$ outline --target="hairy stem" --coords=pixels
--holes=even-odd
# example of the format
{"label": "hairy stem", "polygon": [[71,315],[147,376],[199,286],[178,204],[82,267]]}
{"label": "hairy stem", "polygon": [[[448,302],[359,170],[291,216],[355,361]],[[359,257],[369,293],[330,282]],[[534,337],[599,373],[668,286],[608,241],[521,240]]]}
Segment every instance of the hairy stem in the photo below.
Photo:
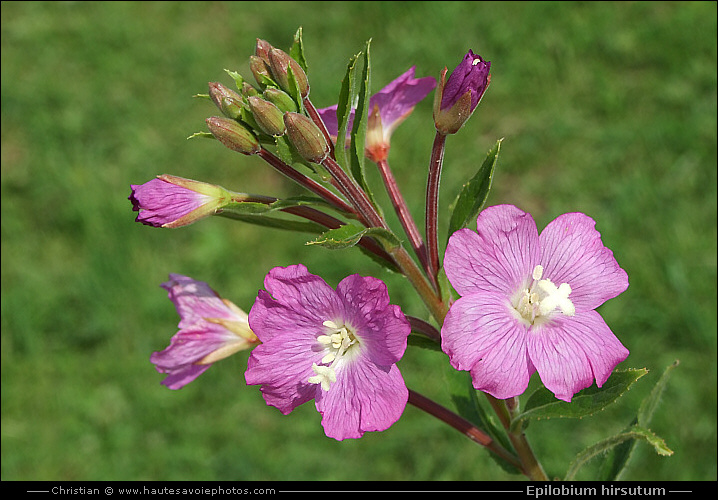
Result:
{"label": "hairy stem", "polygon": [[393,174],[386,159],[383,159],[376,162],[387,190],[395,211],[402,225],[412,247],[424,269],[426,269],[435,291],[439,289],[434,276],[428,272],[428,267],[426,247],[414,220],[403,197]]}
{"label": "hairy stem", "polygon": [[409,403],[437,418],[459,431],[473,441],[483,446],[504,460],[518,469],[524,471],[522,465],[517,458],[489,436],[484,433],[473,424],[467,420],[435,402],[414,391],[409,388]]}
{"label": "hairy stem", "polygon": [[440,267],[439,259],[438,240],[438,211],[440,179],[444,156],[446,136],[437,131],[433,145],[427,182],[426,203],[426,235],[429,273],[435,281]]}

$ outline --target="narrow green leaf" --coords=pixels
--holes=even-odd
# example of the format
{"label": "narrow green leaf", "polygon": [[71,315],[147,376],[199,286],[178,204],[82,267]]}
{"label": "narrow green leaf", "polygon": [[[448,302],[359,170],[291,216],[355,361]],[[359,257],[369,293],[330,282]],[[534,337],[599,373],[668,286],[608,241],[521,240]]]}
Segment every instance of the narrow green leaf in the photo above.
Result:
{"label": "narrow green leaf", "polygon": [[579,418],[593,414],[604,409],[629,389],[632,384],[647,373],[647,369],[628,369],[626,370],[616,370],[603,385],[600,389],[594,385],[577,393],[570,403],[559,400],[545,387],[537,389],[529,398],[522,413],[516,416],[511,427],[513,431],[519,425],[529,419],[564,418]]}
{"label": "narrow green leaf", "polygon": [[578,471],[583,466],[589,461],[597,456],[605,454],[613,448],[629,440],[643,440],[652,446],[659,455],[666,456],[672,455],[673,451],[667,447],[663,439],[657,436],[651,430],[638,426],[634,426],[622,432],[599,442],[579,453],[571,464],[565,476],[564,480],[569,481],[574,479]]}
{"label": "narrow green leaf", "polygon": [[324,226],[308,221],[306,222],[269,216],[265,214],[257,207],[258,212],[254,214],[250,213],[251,211],[250,207],[245,207],[247,213],[225,210],[216,215],[235,220],[265,227],[294,231],[298,232],[319,234],[325,229]]}
{"label": "narrow green leaf", "polygon": [[353,97],[355,94],[355,69],[357,61],[361,53],[351,57],[348,63],[346,73],[342,83],[337,106],[338,135],[336,141],[335,154],[337,162],[346,169],[348,165],[345,148],[346,144],[346,139],[349,116],[350,118],[353,102]]}
{"label": "narrow green leaf", "polygon": [[293,43],[289,51],[289,55],[301,66],[305,73],[308,73],[308,65],[306,60],[305,55],[302,37],[302,27],[300,26],[296,32],[294,36]]}
{"label": "narrow green leaf", "polygon": [[371,38],[366,43],[366,48],[364,52],[362,77],[359,86],[357,97],[357,105],[355,112],[352,129],[350,136],[351,139],[349,155],[349,170],[352,176],[358,185],[367,195],[370,201],[379,214],[383,215],[381,209],[374,201],[374,197],[365,177],[365,142],[368,120],[368,110],[370,97],[371,81],[370,47]]}
{"label": "narrow green leaf", "polygon": [[478,215],[485,205],[491,187],[495,166],[497,162],[501,144],[504,139],[499,139],[488,153],[484,161],[478,171],[463,187],[450,208],[451,212],[448,233],[449,236],[458,230],[463,228],[476,221]]}
{"label": "narrow green leaf", "polygon": [[351,133],[350,156],[350,170],[353,177],[362,188],[366,188],[366,184],[364,176],[364,150],[366,133],[368,118],[368,107],[370,88],[370,79],[371,71],[369,54],[371,39],[366,42],[366,48],[364,52],[362,76],[359,84],[357,106],[355,110],[355,114]]}
{"label": "narrow green leaf", "polygon": [[188,141],[189,139],[200,138],[215,139],[214,135],[209,132],[196,132],[187,137]]}
{"label": "narrow green leaf", "polygon": [[368,228],[351,223],[347,223],[338,228],[327,231],[314,240],[307,242],[306,245],[319,245],[333,249],[340,249],[352,247],[357,244],[362,237],[369,236],[382,240],[388,247],[401,245],[400,240],[391,232],[382,228]]}
{"label": "narrow green leaf", "polygon": [[661,397],[664,391],[671,373],[679,364],[679,360],[677,360],[667,367],[649,395],[644,399],[639,409],[637,417],[638,425],[645,426],[649,425],[655,411],[660,402]]}
{"label": "narrow green leaf", "polygon": [[291,65],[288,65],[287,70],[287,83],[289,88],[287,90],[288,93],[292,98],[297,106],[297,109],[301,111],[305,109],[300,89],[293,71]]}
{"label": "narrow green leaf", "polygon": [[235,82],[236,86],[240,92],[244,89],[243,88],[244,78],[237,72],[226,69],[225,68],[225,72],[231,77],[232,77]]}
{"label": "narrow green leaf", "polygon": [[[602,461],[602,465],[599,474],[599,480],[612,481],[618,480],[625,469],[631,457],[637,441],[635,440],[627,440],[614,447],[606,456]],[[680,363],[676,361],[665,369],[662,375],[650,393],[642,402],[637,415],[628,427],[629,428],[638,425],[645,427],[649,425],[654,412],[658,405],[670,374],[675,367]]]}

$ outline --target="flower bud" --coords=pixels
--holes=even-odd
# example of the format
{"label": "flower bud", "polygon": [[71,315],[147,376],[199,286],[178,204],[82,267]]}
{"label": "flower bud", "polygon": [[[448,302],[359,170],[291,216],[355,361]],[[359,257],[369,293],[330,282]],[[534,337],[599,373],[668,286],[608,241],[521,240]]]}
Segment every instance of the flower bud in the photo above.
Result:
{"label": "flower bud", "polygon": [[133,210],[139,212],[136,221],[155,227],[172,228],[186,226],[198,220],[220,212],[224,206],[231,202],[232,197],[230,193],[220,186],[214,185],[170,175],[161,175],[156,178],[142,185],[131,185],[132,192],[129,198],[133,205]]}
{"label": "flower bud", "polygon": [[257,96],[260,95],[258,90],[253,86],[247,82],[243,82],[241,91],[243,96],[246,98],[253,96]]}
{"label": "flower bud", "polygon": [[274,47],[270,43],[265,40],[257,38],[256,41],[255,52],[255,56],[259,57],[269,64],[269,53]]}
{"label": "flower bud", "polygon": [[264,60],[257,56],[250,56],[250,69],[256,81],[262,89],[269,84],[274,84],[274,79],[269,64]]}
{"label": "flower bud", "polygon": [[284,90],[291,94],[291,90],[288,77],[288,68],[291,68],[292,73],[299,89],[301,97],[304,98],[309,94],[309,86],[306,74],[299,64],[286,53],[280,49],[273,48],[269,53],[269,65],[275,80],[280,86]]}
{"label": "flower bud", "polygon": [[248,98],[249,107],[257,124],[262,131],[272,136],[280,136],[284,135],[286,129],[284,123],[282,111],[273,104],[257,96],[253,96]]}
{"label": "flower bud", "polygon": [[284,112],[296,112],[297,108],[296,104],[292,98],[286,93],[278,89],[269,86],[264,92],[263,95],[266,100],[272,103]]}
{"label": "flower bud", "polygon": [[311,119],[301,114],[290,112],[284,114],[284,119],[287,135],[301,156],[310,162],[321,163],[330,151],[329,146],[322,132]]}
{"label": "flower bud", "polygon": [[210,131],[222,144],[231,149],[246,155],[250,155],[258,153],[262,148],[253,133],[235,121],[227,118],[217,117],[211,117],[205,120]]}
{"label": "flower bud", "polygon": [[234,91],[217,82],[209,82],[209,96],[222,113],[229,118],[236,119],[240,117],[243,104],[242,97]]}
{"label": "flower bud", "polygon": [[470,49],[462,61],[454,70],[447,81],[446,76],[446,67],[442,73],[434,104],[434,115],[435,125],[438,131],[444,134],[452,134],[457,132],[469,118],[479,103],[490,82],[490,61],[484,61],[482,57],[474,54]]}

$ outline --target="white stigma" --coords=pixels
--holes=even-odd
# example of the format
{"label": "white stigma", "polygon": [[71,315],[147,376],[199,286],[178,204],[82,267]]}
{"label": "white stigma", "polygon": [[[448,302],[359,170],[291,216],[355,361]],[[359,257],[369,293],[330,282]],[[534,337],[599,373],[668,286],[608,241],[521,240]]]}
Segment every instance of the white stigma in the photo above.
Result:
{"label": "white stigma", "polygon": [[537,264],[532,273],[533,281],[529,287],[521,290],[514,296],[513,303],[514,308],[522,320],[528,324],[532,325],[546,321],[553,312],[558,309],[565,315],[572,317],[575,313],[575,306],[569,298],[572,289],[568,283],[561,283],[558,287],[548,279],[541,279],[543,275],[543,267]]}
{"label": "white stigma", "polygon": [[317,340],[323,349],[327,352],[321,361],[322,365],[318,365],[313,362],[312,368],[316,375],[309,378],[308,382],[315,384],[321,384],[322,389],[327,391],[332,383],[336,381],[336,374],[334,370],[334,366],[339,359],[346,354],[349,349],[359,341],[356,338],[345,325],[340,326],[332,321],[328,320],[323,322],[323,325],[330,330],[328,334],[318,335]]}

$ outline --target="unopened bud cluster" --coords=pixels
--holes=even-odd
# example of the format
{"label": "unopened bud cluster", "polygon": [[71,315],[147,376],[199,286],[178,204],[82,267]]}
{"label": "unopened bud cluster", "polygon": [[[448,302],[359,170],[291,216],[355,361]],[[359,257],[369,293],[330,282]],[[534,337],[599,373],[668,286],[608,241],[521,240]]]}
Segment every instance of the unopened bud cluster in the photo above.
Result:
{"label": "unopened bud cluster", "polygon": [[305,72],[298,62],[283,51],[274,47],[264,40],[258,39],[254,54],[250,58],[250,69],[257,84],[257,88],[238,75],[234,75],[240,93],[232,90],[217,82],[209,82],[209,96],[224,116],[206,119],[210,131],[222,144],[235,151],[249,155],[259,153],[262,142],[272,142],[278,137],[286,135],[301,156],[308,161],[317,162],[322,160],[329,151],[329,146],[319,127],[310,119],[301,113],[303,100],[309,95],[309,83]]}

